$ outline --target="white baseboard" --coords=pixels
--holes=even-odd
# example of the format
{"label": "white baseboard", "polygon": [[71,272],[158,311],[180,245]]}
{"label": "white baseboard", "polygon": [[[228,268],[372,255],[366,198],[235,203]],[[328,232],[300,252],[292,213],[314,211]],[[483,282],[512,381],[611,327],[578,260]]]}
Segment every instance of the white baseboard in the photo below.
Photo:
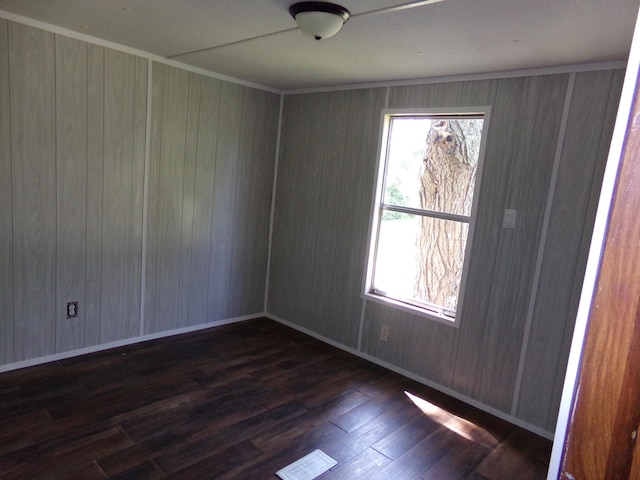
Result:
{"label": "white baseboard", "polygon": [[464,402],[481,410],[548,439],[553,439],[553,433],[539,427],[530,424],[441,385],[394,365],[362,352],[271,314],[262,312],[257,314],[233,318],[151,334],[116,341],[36,358],[0,366],[0,373],[43,364],[55,361],[106,350],[122,346],[130,345],[147,341],[206,329],[258,318],[265,317],[315,338],[323,342],[409,378]]}
{"label": "white baseboard", "polygon": [[0,373],[43,364],[55,361],[106,350],[122,346],[130,345],[156,339],[192,332],[258,318],[267,317],[264,313],[263,313],[227,319],[166,331],[129,338],[107,343],[49,355],[8,364],[0,365]]}
{"label": "white baseboard", "polygon": [[554,433],[523,421],[509,414],[494,408],[420,376],[416,374],[384,361],[360,351],[337,342],[298,325],[271,314],[267,313],[264,316],[277,322],[306,334],[335,347],[402,375],[468,404],[492,415],[550,440],[554,439]]}

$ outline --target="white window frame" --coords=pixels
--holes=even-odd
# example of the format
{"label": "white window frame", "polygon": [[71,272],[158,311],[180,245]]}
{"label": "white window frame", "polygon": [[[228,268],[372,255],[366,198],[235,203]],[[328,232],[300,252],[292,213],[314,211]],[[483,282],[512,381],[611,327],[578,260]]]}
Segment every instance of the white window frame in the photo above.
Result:
{"label": "white window frame", "polygon": [[[364,299],[378,303],[447,325],[458,327],[460,323],[460,317],[463,310],[465,294],[476,221],[478,200],[481,190],[485,153],[489,129],[491,106],[478,106],[474,107],[405,109],[383,109],[378,148],[379,155],[376,179],[376,188],[371,211],[369,231],[370,239],[367,255],[367,261],[363,294]],[[391,118],[396,117],[438,116],[443,118],[470,115],[483,116],[483,125],[471,213],[469,217],[469,226],[456,312],[446,312],[440,308],[431,308],[425,305],[418,305],[418,302],[411,303],[396,299],[374,289],[372,284],[379,232],[383,211],[383,204],[386,175],[388,146]],[[455,217],[455,215],[441,214],[440,218]]]}

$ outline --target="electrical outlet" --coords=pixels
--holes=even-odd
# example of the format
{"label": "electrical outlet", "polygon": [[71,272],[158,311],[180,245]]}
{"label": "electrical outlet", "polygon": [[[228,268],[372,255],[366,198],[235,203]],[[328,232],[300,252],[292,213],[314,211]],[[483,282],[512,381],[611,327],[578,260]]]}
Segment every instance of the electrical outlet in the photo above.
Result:
{"label": "electrical outlet", "polygon": [[515,229],[516,227],[517,215],[517,211],[512,209],[506,209],[504,210],[503,221],[503,228],[508,229]]}
{"label": "electrical outlet", "polygon": [[379,337],[381,341],[386,342],[388,341],[389,333],[389,326],[385,325],[382,325],[380,329],[380,333]]}
{"label": "electrical outlet", "polygon": [[78,303],[79,302],[76,301],[72,302],[68,302],[67,305],[66,309],[67,315],[67,319],[74,318],[78,317]]}

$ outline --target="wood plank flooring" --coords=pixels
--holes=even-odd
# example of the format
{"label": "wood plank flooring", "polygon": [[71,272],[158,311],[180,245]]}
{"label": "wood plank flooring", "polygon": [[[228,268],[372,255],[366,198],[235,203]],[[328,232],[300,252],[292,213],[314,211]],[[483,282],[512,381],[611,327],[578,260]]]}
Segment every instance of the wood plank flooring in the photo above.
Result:
{"label": "wood plank flooring", "polygon": [[551,442],[394,373],[267,319],[257,319],[184,335],[152,341],[0,374],[0,479],[181,479],[276,479],[276,471],[319,447],[339,463],[319,479],[418,480],[541,479],[545,478]]}

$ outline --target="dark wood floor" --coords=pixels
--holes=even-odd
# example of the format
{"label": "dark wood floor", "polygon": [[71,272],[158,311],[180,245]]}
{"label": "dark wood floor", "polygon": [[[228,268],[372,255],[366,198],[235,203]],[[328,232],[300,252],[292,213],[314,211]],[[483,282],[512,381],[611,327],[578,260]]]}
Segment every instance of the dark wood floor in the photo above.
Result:
{"label": "dark wood floor", "polygon": [[396,374],[264,318],[107,351],[0,374],[0,479],[206,479],[276,479],[276,471],[319,447],[339,463],[320,479],[365,478],[369,480],[544,479],[552,443]]}

